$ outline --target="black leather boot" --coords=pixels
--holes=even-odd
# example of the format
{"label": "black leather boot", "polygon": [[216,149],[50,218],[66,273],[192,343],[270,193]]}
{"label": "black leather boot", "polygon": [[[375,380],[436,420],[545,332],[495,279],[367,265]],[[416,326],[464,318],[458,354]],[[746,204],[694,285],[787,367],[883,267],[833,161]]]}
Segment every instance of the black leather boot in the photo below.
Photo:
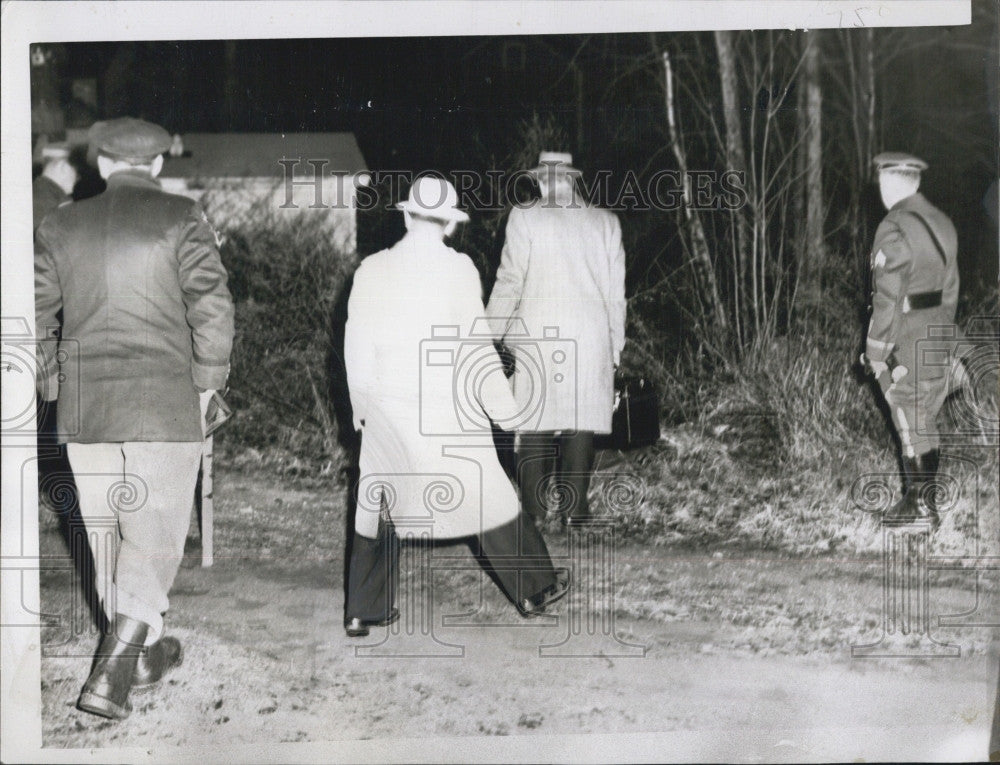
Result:
{"label": "black leather boot", "polygon": [[137,662],[149,628],[147,624],[118,614],[100,643],[92,671],[83,688],[77,703],[78,709],[103,717],[120,720],[128,717],[132,709],[128,699]]}
{"label": "black leather boot", "polygon": [[926,509],[927,518],[931,521],[933,531],[937,529],[940,524],[937,477],[940,461],[940,454],[938,449],[934,449],[921,455],[917,458],[918,466],[918,473],[922,478],[921,491],[917,501]]}
{"label": "black leather boot", "polygon": [[883,524],[890,526],[905,525],[923,521],[930,521],[932,529],[936,530],[940,523],[934,487],[939,464],[939,451],[936,449],[913,458],[904,458],[903,484],[904,490],[902,498],[883,516]]}
{"label": "black leather boot", "polygon": [[137,690],[149,688],[159,682],[166,673],[175,667],[180,666],[183,660],[183,651],[180,641],[176,638],[169,636],[164,636],[151,645],[143,649],[138,658],[133,676],[133,689]]}

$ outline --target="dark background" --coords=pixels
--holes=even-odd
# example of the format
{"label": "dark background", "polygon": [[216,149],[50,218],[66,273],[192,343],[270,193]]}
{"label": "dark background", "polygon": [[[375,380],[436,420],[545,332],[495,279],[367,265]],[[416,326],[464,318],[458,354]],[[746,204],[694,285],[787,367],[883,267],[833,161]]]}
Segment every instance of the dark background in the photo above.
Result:
{"label": "dark background", "polygon": [[[33,104],[46,96],[62,105],[67,127],[85,127],[95,120],[130,114],[158,122],[172,132],[246,132],[353,131],[369,168],[407,170],[485,170],[518,150],[525,122],[538,117],[559,129],[567,144],[548,148],[572,151],[585,173],[605,167],[618,174],[645,167],[654,155],[667,168],[674,159],[664,148],[662,91],[657,88],[657,66],[647,34],[498,37],[391,38],[89,43],[46,46],[52,51],[51,66],[33,69]],[[909,150],[930,162],[922,190],[954,219],[959,231],[965,291],[996,284],[996,242],[984,199],[997,174],[997,4],[977,2],[971,27],[874,31],[874,43],[879,61],[877,105],[879,133],[876,150]],[[660,35],[695,84],[686,86],[694,94],[704,81],[704,103],[714,100],[717,76],[711,32]],[[832,83],[824,99],[825,183],[834,206],[845,182],[836,149],[851,137],[827,102],[832,101]],[[823,66],[831,78],[843,75],[844,31],[821,32]],[[872,217],[881,213],[872,185],[861,192]],[[89,103],[74,96],[77,80],[91,80]],[[765,88],[743,110],[761,109],[769,94]],[[796,82],[779,82],[769,92],[794,94]]]}

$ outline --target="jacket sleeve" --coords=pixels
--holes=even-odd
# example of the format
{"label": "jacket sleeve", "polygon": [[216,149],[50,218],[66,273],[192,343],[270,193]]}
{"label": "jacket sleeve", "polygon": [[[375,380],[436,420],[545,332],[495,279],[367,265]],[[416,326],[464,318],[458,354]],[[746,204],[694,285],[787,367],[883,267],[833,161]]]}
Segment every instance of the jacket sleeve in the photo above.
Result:
{"label": "jacket sleeve", "polygon": [[215,234],[199,206],[193,205],[183,223],[177,249],[179,281],[186,310],[186,320],[191,329],[193,353],[192,376],[195,387],[202,391],[224,388],[228,377],[230,356],[234,337],[234,306],[227,284],[227,275],[216,245]]}
{"label": "jacket sleeve", "polygon": [[505,239],[495,283],[486,309],[486,313],[495,339],[502,340],[510,329],[510,320],[517,310],[522,296],[531,248],[531,244],[523,211],[515,207],[510,214],[505,232]]}
{"label": "jacket sleeve", "polygon": [[872,267],[873,294],[872,299],[872,313],[866,341],[866,355],[871,362],[883,362],[890,356],[899,337],[903,314],[902,305],[907,289],[911,259],[910,247],[901,228],[895,220],[887,218],[880,225],[876,235]]}
{"label": "jacket sleeve", "polygon": [[35,255],[34,259],[35,281],[36,363],[36,374],[37,386],[46,400],[55,400],[58,392],[58,368],[57,355],[59,339],[57,332],[58,327],[57,316],[62,307],[62,293],[58,275],[52,255],[45,227],[40,227],[35,238]]}
{"label": "jacket sleeve", "polygon": [[378,321],[376,302],[372,299],[373,291],[369,288],[370,278],[369,268],[363,262],[355,273],[348,303],[344,339],[344,358],[354,429],[360,430],[367,414],[369,396],[376,383],[376,363],[372,333]]}
{"label": "jacket sleeve", "polygon": [[611,214],[608,247],[610,270],[608,307],[609,311],[609,327],[614,363],[618,365],[625,342],[626,310],[625,287],[625,252],[623,247],[621,227],[617,216]]}

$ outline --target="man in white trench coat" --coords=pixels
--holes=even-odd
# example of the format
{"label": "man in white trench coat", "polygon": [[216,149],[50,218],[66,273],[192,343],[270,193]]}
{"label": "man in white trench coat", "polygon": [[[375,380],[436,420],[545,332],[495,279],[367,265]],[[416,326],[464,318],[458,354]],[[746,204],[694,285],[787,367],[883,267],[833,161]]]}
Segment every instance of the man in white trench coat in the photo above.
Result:
{"label": "man in white trench coat", "polygon": [[407,233],[394,247],[366,257],[356,272],[348,306],[344,352],[355,429],[362,431],[358,501],[345,604],[345,629],[351,637],[367,635],[370,627],[387,625],[398,619],[394,588],[398,549],[392,525],[413,524],[430,529],[434,540],[472,537],[507,595],[523,616],[535,616],[566,593],[567,582],[555,572],[544,541],[532,523],[523,523],[515,489],[500,466],[492,440],[491,420],[501,426],[517,413],[489,332],[478,338],[470,333],[485,316],[479,274],[471,260],[443,242],[468,215],[458,208],[456,189],[446,180],[425,176],[417,179],[399,208],[404,211]]}
{"label": "man in white trench coat", "polygon": [[614,375],[625,340],[625,258],[619,221],[613,213],[589,205],[576,193],[571,154],[544,151],[533,171],[542,197],[529,207],[516,207],[510,212],[499,270],[487,309],[496,338],[512,349],[515,360],[513,389],[521,415],[518,430],[518,473],[524,510],[540,521],[546,516],[548,493],[558,496],[566,524],[584,523],[591,519],[587,496],[594,459],[593,434],[611,432],[614,397]]}

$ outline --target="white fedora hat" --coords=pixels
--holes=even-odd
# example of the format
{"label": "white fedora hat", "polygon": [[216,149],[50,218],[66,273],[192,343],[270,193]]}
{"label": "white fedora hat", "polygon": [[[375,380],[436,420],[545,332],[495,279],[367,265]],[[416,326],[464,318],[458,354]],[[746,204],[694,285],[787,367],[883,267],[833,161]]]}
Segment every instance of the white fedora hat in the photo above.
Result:
{"label": "white fedora hat", "polygon": [[454,186],[446,179],[429,176],[421,176],[416,179],[410,188],[408,199],[396,205],[396,209],[403,210],[412,214],[437,220],[465,222],[469,220],[469,215],[458,207],[458,197]]}
{"label": "white fedora hat", "polygon": [[536,175],[549,174],[580,173],[578,169],[572,166],[572,154],[563,152],[542,151],[539,156],[538,165],[527,172]]}

